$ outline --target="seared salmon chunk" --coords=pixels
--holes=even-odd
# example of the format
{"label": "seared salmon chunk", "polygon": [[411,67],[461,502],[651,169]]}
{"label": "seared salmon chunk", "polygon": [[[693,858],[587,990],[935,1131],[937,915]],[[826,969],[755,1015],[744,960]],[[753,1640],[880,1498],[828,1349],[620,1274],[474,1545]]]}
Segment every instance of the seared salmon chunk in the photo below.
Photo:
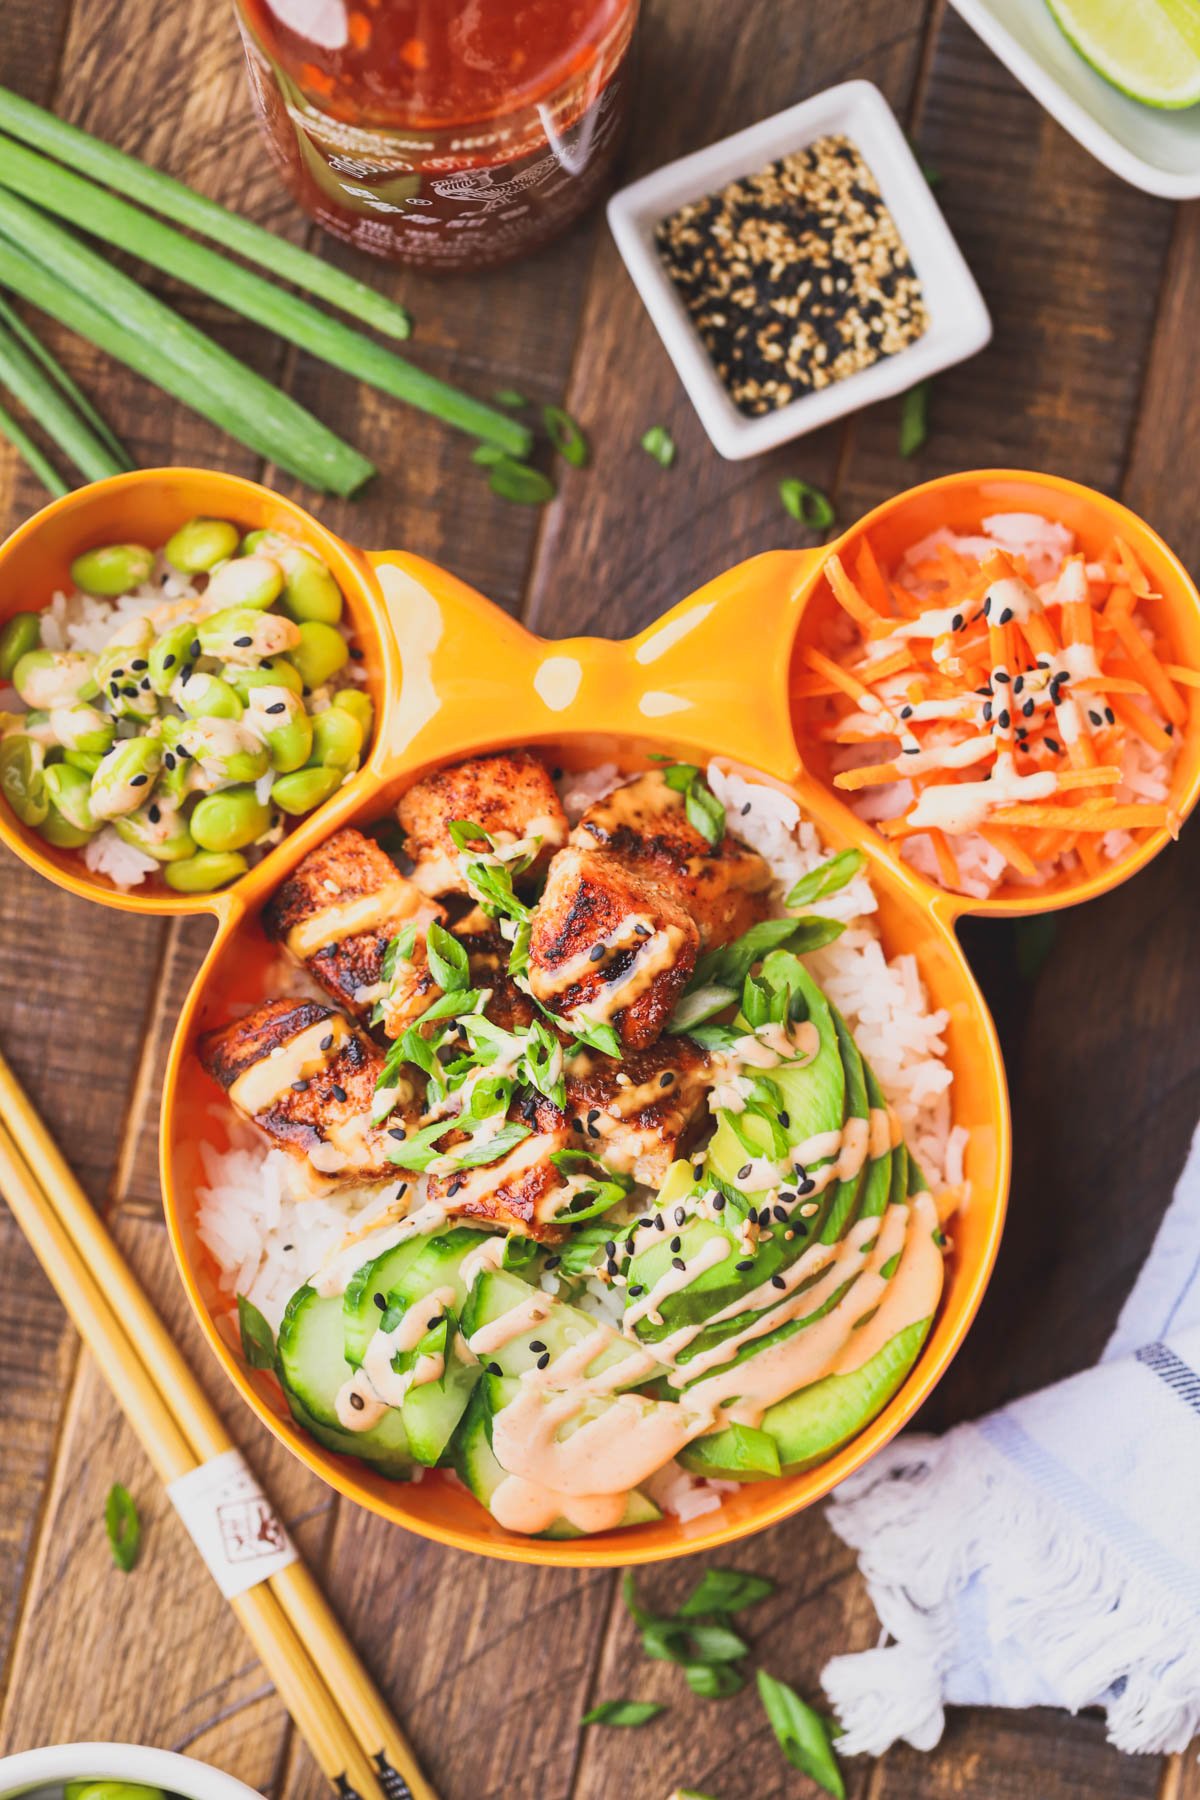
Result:
{"label": "seared salmon chunk", "polygon": [[664,1036],[650,1048],[630,1053],[620,1061],[586,1049],[570,1057],[566,1066],[566,1100],[573,1147],[589,1150],[606,1166],[647,1186],[660,1187],[672,1162],[683,1156],[707,1119],[706,1098],[712,1080],[709,1057],[699,1046],[682,1036]]}
{"label": "seared salmon chunk", "polygon": [[[565,1115],[546,1098],[536,1094],[516,1103],[509,1117],[530,1126],[530,1135],[494,1163],[443,1175],[431,1174],[427,1194],[451,1215],[490,1224],[537,1239],[554,1240],[563,1234],[553,1224],[554,1215],[565,1197],[566,1185],[551,1159],[551,1153],[569,1148],[570,1134]],[[464,1133],[447,1134],[445,1148],[452,1156],[455,1141],[464,1142]]]}
{"label": "seared salmon chunk", "polygon": [[267,934],[285,947],[339,1003],[361,1019],[370,1016],[389,940],[409,924],[415,926],[420,940],[431,920],[444,920],[444,910],[407,879],[375,841],[347,827],[307,854],[265,907],[262,916]]}
{"label": "seared salmon chunk", "polygon": [[450,828],[455,821],[471,821],[484,829],[498,847],[534,839],[540,840],[540,849],[526,876],[531,883],[541,874],[554,851],[567,841],[567,821],[557,792],[545,766],[528,751],[508,751],[461,762],[424,778],[407,791],[397,806],[397,818],[406,835],[406,850],[413,862],[412,881],[430,896],[470,892]]}
{"label": "seared salmon chunk", "polygon": [[687,819],[685,797],[668,786],[660,770],[651,770],[622,785],[584,812],[571,834],[570,844],[582,848],[602,848],[650,873],[674,890],[699,927],[702,949],[728,942],[765,916],[772,875],[765,860],[728,833],[714,849]]}
{"label": "seared salmon chunk", "polygon": [[542,897],[533,912],[528,973],[530,992],[550,1010],[576,1022],[611,1023],[626,1049],[642,1049],[656,1041],[695,965],[699,944],[698,926],[674,892],[650,871],[610,852],[567,847],[553,858]]}
{"label": "seared salmon chunk", "polygon": [[[278,998],[200,1039],[198,1049],[202,1066],[227,1092],[231,1103],[281,1147],[310,1162],[321,1175],[338,1183],[395,1180],[397,1171],[385,1156],[386,1128],[372,1126],[370,1114],[376,1083],[384,1062],[381,1050],[343,1015],[319,1002]],[[398,1125],[408,1108],[416,1116],[413,1092],[402,1092],[388,1125]]]}

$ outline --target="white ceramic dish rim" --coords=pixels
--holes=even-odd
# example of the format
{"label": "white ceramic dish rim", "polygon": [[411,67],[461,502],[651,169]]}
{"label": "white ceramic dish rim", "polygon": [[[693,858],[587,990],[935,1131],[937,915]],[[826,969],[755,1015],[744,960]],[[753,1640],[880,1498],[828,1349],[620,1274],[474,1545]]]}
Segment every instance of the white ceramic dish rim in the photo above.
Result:
{"label": "white ceramic dish rim", "polygon": [[[608,203],[608,219],[620,253],[715,449],[733,461],[754,455],[909,388],[983,348],[991,336],[991,321],[981,294],[882,91],[866,80],[852,80],[825,90],[746,129],[655,170],[615,194]],[[681,205],[701,197],[830,131],[850,135],[874,173],[922,281],[932,321],[922,339],[895,355],[759,419],[739,414],[724,388],[653,246],[653,226]]]}
{"label": "white ceramic dish rim", "polygon": [[[1047,65],[1015,37],[986,0],[950,0],[955,9],[999,59],[1071,136],[1112,172],[1134,186],[1159,197],[1178,200],[1200,197],[1200,133],[1196,134],[1196,168],[1175,170],[1165,168],[1130,148],[1092,110],[1070,92]],[[1081,81],[1096,84],[1098,98],[1133,109],[1132,118],[1148,111],[1152,119],[1165,127],[1170,120],[1186,118],[1186,114],[1148,109],[1108,85],[1064,39],[1068,51],[1079,61]]]}
{"label": "white ceramic dish rim", "polygon": [[0,1800],[5,1800],[46,1785],[81,1779],[128,1781],[153,1786],[184,1796],[184,1800],[262,1800],[258,1793],[237,1778],[197,1759],[155,1747],[109,1742],[88,1742],[40,1747],[0,1758]]}

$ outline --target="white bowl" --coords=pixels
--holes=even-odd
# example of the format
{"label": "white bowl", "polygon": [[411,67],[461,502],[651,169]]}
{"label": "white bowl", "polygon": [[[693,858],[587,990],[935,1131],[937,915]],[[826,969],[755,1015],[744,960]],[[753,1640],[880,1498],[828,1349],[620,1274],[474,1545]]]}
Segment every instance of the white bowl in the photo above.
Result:
{"label": "white bowl", "polygon": [[1156,109],[1132,100],[1102,78],[1075,49],[1057,25],[1044,0],[950,0],[958,12],[1008,68],[1075,139],[1118,176],[1149,193],[1178,200],[1200,196],[1200,106],[1177,111]]}
{"label": "white bowl", "polygon": [[[660,168],[615,194],[608,203],[608,219],[618,248],[711,441],[721,455],[735,460],[761,453],[856,410],[896,394],[979,351],[991,338],[991,321],[980,292],[931,193],[917,161],[882,93],[870,82],[855,80],[830,88],[743,131]],[[763,417],[750,418],[739,412],[725,389],[654,246],[654,228],[679,207],[702,198],[829,133],[845,134],[856,144],[874,175],[921,281],[931,321],[924,335],[909,347],[823,389],[805,394]]]}
{"label": "white bowl", "polygon": [[156,1748],[103,1742],[42,1747],[0,1758],[0,1800],[45,1787],[79,1779],[122,1780],[158,1787],[189,1800],[262,1800],[258,1793],[236,1778],[191,1757]]}

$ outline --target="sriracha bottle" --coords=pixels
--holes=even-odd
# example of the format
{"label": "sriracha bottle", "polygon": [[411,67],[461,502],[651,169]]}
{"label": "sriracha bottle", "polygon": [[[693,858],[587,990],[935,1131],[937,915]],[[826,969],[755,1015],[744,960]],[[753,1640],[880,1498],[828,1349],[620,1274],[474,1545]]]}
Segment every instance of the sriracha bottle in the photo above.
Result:
{"label": "sriracha bottle", "polygon": [[297,202],[326,229],[366,251],[426,268],[454,271],[489,267],[538,247],[564,229],[597,197],[614,157],[628,103],[629,53],[639,0],[236,0],[252,89],[272,154]]}

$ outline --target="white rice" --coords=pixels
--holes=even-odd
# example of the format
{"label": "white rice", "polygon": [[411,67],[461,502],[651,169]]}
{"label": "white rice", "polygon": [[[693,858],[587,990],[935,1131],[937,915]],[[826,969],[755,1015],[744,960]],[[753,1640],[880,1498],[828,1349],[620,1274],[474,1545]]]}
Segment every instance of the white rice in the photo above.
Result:
{"label": "white rice", "polygon": [[[1075,552],[1075,535],[1067,527],[1036,514],[1016,513],[985,517],[979,534],[958,534],[941,527],[907,549],[896,571],[896,578],[907,590],[936,604],[938,594],[915,572],[943,546],[979,562],[999,549],[1025,558],[1031,581],[1046,601],[1067,557]],[[960,876],[958,891],[972,898],[986,899],[1000,886],[1038,888],[1060,873],[1078,868],[1076,853],[1070,851],[1029,878],[1012,869],[1004,856],[977,833],[954,834],[951,845]],[[1127,731],[1122,756],[1123,781],[1111,791],[1115,802],[1164,801],[1168,796],[1173,762]],[[904,814],[917,798],[911,782],[904,779],[851,793],[845,797],[859,817],[872,826]],[[902,859],[935,885],[945,885],[932,843],[924,834],[902,839],[898,847]],[[840,748],[831,761],[835,773],[880,760],[879,742]],[[1135,847],[1133,834],[1115,830],[1098,838],[1100,851],[1111,862]],[[843,648],[858,641],[849,620],[837,618],[830,629],[830,647]],[[1151,698],[1138,700],[1160,726],[1166,722]],[[896,705],[902,704],[906,676],[895,677]],[[1106,574],[1102,565],[1088,564],[1088,576],[1098,580]],[[1151,646],[1154,635],[1139,621],[1140,633]]]}
{"label": "white rice", "polygon": [[[839,938],[807,959],[814,977],[844,1016],[894,1108],[932,1189],[962,1186],[966,1131],[952,1123],[951,1072],[945,1063],[947,1013],[932,1010],[913,956],[885,957],[876,926],[877,898],[865,872],[860,871],[844,889],[808,909],[847,926]],[[313,1195],[301,1162],[280,1149],[264,1149],[247,1125],[235,1121],[235,1146],[223,1154],[203,1145],[205,1184],[197,1190],[199,1237],[218,1265],[220,1289],[231,1300],[244,1293],[276,1328],[289,1297],[339,1244],[351,1223],[358,1227],[385,1211],[399,1187],[344,1189]],[[749,779],[713,762],[707,772],[710,784],[727,809],[731,829],[766,858],[777,878],[776,911],[784,914],[783,898],[798,879],[821,864],[830,853],[793,798],[765,781]],[[672,1463],[658,1473],[647,1489],[659,1505],[683,1521],[716,1509],[736,1484],[699,1480]],[[620,777],[615,763],[563,778],[564,802],[572,818],[611,789]],[[611,1323],[619,1320],[623,1297],[596,1281],[589,1281],[575,1302]],[[282,975],[278,991],[297,990],[297,970]],[[413,1205],[420,1204],[420,1178],[413,1182]],[[556,1278],[546,1275],[542,1285],[556,1293]]]}

